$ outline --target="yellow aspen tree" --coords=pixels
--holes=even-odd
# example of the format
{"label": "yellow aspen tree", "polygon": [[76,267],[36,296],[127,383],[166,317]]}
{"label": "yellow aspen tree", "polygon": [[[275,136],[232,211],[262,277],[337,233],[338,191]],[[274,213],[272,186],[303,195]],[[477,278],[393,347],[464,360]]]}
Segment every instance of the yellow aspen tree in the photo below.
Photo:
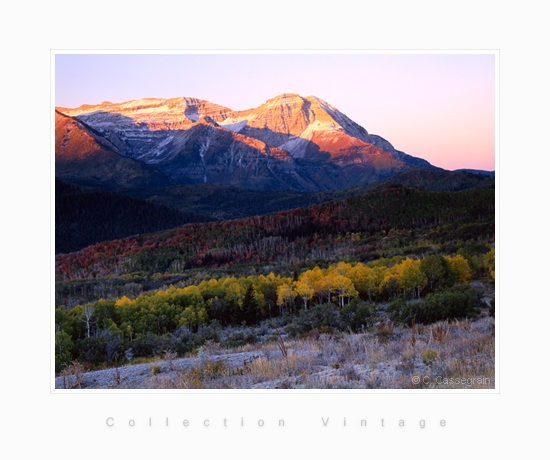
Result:
{"label": "yellow aspen tree", "polygon": [[115,302],[115,306],[117,307],[121,307],[126,306],[131,304],[131,300],[129,299],[125,296],[122,297]]}
{"label": "yellow aspen tree", "polygon": [[200,290],[198,286],[194,285],[192,285],[184,288],[183,289],[184,294],[190,294],[195,293],[200,294]]}
{"label": "yellow aspen tree", "polygon": [[352,281],[348,278],[341,275],[334,276],[334,290],[338,293],[340,306],[343,307],[344,305],[344,298],[347,297],[349,304],[349,299],[358,295],[358,294],[354,286]]}
{"label": "yellow aspen tree", "polygon": [[428,285],[428,280],[425,274],[421,269],[420,264],[420,259],[415,262],[415,267],[412,273],[412,281],[417,290],[417,297],[420,298],[420,292]]}
{"label": "yellow aspen tree", "polygon": [[379,287],[380,294],[386,292],[391,297],[397,293],[400,288],[400,284],[398,274],[393,270],[388,270],[385,275]]}
{"label": "yellow aspen tree", "polygon": [[314,289],[307,278],[306,280],[300,280],[294,283],[294,291],[296,294],[301,296],[304,301],[304,309],[307,310],[307,302],[312,298],[315,293]]}
{"label": "yellow aspen tree", "polygon": [[328,291],[328,285],[327,280],[325,276],[314,281],[313,286],[316,295],[320,304],[324,303],[325,296],[330,302],[330,295]]}
{"label": "yellow aspen tree", "polygon": [[381,293],[382,291],[381,285],[386,275],[386,273],[390,270],[386,267],[381,266],[372,268],[367,274],[367,283],[369,290],[369,300],[371,300],[371,295],[370,297],[371,292],[376,292]]}
{"label": "yellow aspen tree", "polygon": [[418,295],[419,297],[419,292],[427,283],[427,278],[420,268],[420,261],[408,258],[395,267],[399,280],[400,287],[405,295],[406,291],[410,289],[413,293],[413,297],[416,288],[418,288]]}
{"label": "yellow aspen tree", "polygon": [[326,274],[326,275],[322,280],[324,288],[324,292],[327,296],[328,302],[331,302],[331,294],[334,290],[335,280],[335,276],[334,272],[330,272]]}
{"label": "yellow aspen tree", "polygon": [[233,282],[225,284],[226,286],[224,298],[227,303],[232,302],[236,303],[234,304],[242,307],[242,299],[244,292],[242,287],[235,278],[232,278]]}
{"label": "yellow aspen tree", "polygon": [[342,262],[338,263],[335,270],[338,274],[342,276],[346,276],[347,272],[352,268],[351,264],[345,262]]}
{"label": "yellow aspen tree", "polygon": [[347,276],[353,283],[355,287],[359,294],[367,294],[369,290],[368,285],[367,278],[367,274],[371,269],[367,267],[360,263],[358,263],[348,271]]}
{"label": "yellow aspen tree", "polygon": [[460,255],[456,255],[455,257],[447,256],[444,258],[449,262],[452,271],[456,273],[457,277],[458,284],[465,284],[469,282],[472,278],[472,272],[469,266],[468,262],[464,257]]}
{"label": "yellow aspen tree", "polygon": [[289,310],[296,296],[296,294],[292,288],[293,287],[289,284],[284,283],[277,287],[277,304],[280,308],[281,314],[284,309],[287,305]]}
{"label": "yellow aspen tree", "polygon": [[319,267],[315,267],[313,270],[309,270],[302,274],[299,278],[300,281],[305,281],[309,283],[314,290],[314,295],[317,296],[319,302],[322,303],[323,299],[324,292],[321,291],[323,284],[321,281],[324,277],[324,271]]}

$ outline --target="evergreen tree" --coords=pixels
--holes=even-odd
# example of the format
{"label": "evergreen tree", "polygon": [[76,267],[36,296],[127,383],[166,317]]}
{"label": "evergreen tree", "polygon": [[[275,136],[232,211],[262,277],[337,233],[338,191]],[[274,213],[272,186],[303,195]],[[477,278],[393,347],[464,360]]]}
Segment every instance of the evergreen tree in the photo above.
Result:
{"label": "evergreen tree", "polygon": [[259,319],[260,308],[254,291],[254,287],[251,282],[247,287],[243,299],[243,317],[247,324],[253,324],[257,323]]}

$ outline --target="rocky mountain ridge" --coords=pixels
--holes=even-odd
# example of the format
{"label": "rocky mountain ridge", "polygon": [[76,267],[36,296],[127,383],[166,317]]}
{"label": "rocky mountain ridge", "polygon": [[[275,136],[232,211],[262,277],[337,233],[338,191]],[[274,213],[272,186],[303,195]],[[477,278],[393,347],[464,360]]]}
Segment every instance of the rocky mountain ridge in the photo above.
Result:
{"label": "rocky mountain ridge", "polygon": [[78,119],[64,115],[56,110],[55,117],[55,171],[57,179],[67,179],[79,184],[100,187],[164,187],[175,185],[174,181],[150,165],[132,158],[120,154],[115,146],[98,132]]}
{"label": "rocky mountain ridge", "polygon": [[378,136],[372,135],[333,106],[314,96],[303,97],[286,93],[273,98],[256,108],[237,111],[196,98],[144,99],[118,104],[107,102],[95,106],[85,105],[75,109],[57,108],[60,113],[74,118],[92,130],[121,155],[138,160],[154,167],[180,184],[211,183],[257,189],[330,190],[366,184],[418,166],[437,169],[424,160],[412,157],[394,149],[390,143]]}

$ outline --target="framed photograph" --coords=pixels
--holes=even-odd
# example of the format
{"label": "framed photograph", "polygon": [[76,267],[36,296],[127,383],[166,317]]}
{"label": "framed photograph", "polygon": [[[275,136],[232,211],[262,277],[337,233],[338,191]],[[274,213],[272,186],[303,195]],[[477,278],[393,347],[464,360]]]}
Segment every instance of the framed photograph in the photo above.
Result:
{"label": "framed photograph", "polygon": [[548,43],[544,12],[534,1],[520,8],[481,2],[310,3],[281,1],[274,4],[235,2],[129,4],[118,2],[86,4],[10,5],[3,30],[2,191],[4,356],[1,425],[7,457],[150,458],[427,458],[539,458],[545,450],[544,376],[546,270],[544,257],[547,76],[544,43]]}
{"label": "framed photograph", "polygon": [[55,283],[52,306],[52,393],[86,393],[498,393],[498,155],[498,51],[181,51],[136,52],[52,51],[52,185],[55,195]]}

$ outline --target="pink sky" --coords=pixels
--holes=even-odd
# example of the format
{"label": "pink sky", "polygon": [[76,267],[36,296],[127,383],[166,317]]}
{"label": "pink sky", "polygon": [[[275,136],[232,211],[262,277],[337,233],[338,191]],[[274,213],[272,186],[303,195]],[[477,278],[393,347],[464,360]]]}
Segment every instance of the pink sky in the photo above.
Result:
{"label": "pink sky", "polygon": [[495,170],[495,56],[488,54],[93,54],[57,54],[55,60],[55,105],[69,108],[108,101],[115,103],[147,97],[167,98],[184,96],[200,98],[237,110],[252,108],[281,93],[297,93],[303,96],[314,95],[333,105],[372,134],[377,134],[388,140],[397,149],[411,155],[425,159],[436,166],[451,170],[461,168]]}

